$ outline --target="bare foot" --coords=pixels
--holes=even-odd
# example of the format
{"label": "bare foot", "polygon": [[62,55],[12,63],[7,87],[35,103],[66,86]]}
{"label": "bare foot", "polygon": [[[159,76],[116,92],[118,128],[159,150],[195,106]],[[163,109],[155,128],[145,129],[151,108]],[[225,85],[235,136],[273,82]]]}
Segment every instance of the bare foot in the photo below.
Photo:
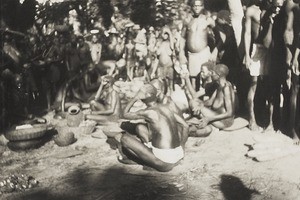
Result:
{"label": "bare foot", "polygon": [[270,124],[263,132],[271,132],[275,133],[275,131],[273,125],[274,124]]}
{"label": "bare foot", "polygon": [[126,157],[119,155],[118,157],[118,161],[121,163],[129,165],[138,165],[138,163],[134,162],[134,161],[129,159]]}
{"label": "bare foot", "polygon": [[292,137],[294,146],[295,145],[300,145],[300,140],[294,128],[292,131]]}
{"label": "bare foot", "polygon": [[115,141],[118,141],[120,143],[121,143],[122,133],[119,133],[113,137],[117,140]]}
{"label": "bare foot", "polygon": [[261,131],[262,128],[257,125],[256,122],[251,121],[253,122],[251,122],[250,120],[249,125],[249,129],[252,131]]}

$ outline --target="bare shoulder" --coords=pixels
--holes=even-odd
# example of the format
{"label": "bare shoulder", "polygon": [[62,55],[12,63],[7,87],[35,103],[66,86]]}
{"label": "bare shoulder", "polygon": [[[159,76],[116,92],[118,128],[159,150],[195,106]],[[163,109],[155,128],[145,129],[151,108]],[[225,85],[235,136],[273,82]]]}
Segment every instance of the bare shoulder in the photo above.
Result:
{"label": "bare shoulder", "polygon": [[286,3],[285,11],[288,13],[295,9],[299,9],[299,5],[297,4],[292,0],[288,0]]}
{"label": "bare shoulder", "polygon": [[147,108],[142,111],[143,115],[147,117],[148,118],[152,119],[156,119],[158,115],[158,111],[157,108]]}
{"label": "bare shoulder", "polygon": [[261,11],[258,6],[253,5],[251,6],[246,9],[246,11],[245,16],[248,17],[252,17],[250,18],[260,16]]}
{"label": "bare shoulder", "polygon": [[224,86],[223,85],[223,90],[224,92],[228,92],[229,91],[230,92],[234,90],[233,86],[228,80]]}

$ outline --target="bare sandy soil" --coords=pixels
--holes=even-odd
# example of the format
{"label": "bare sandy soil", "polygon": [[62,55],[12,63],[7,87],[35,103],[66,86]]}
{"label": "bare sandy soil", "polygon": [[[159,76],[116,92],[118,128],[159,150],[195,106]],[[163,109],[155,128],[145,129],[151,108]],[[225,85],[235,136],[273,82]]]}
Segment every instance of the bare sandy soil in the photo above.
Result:
{"label": "bare sandy soil", "polygon": [[55,199],[63,199],[94,200],[101,199],[105,200],[116,199],[128,200],[139,199],[159,200],[170,199],[180,200],[185,199],[216,200],[220,199],[235,200],[259,200],[263,199],[282,200],[295,200],[300,199],[300,155],[298,154],[267,162],[257,162],[244,156],[248,150],[247,144],[253,144],[252,133],[247,127],[238,131],[228,132],[221,131],[215,132],[206,138],[189,138],[186,147],[186,154],[184,160],[170,172],[164,173],[154,171],[139,165],[125,165],[117,162],[117,151],[112,149],[105,138],[94,138],[89,134],[77,134],[77,142],[67,147],[59,147],[51,140],[39,149],[23,152],[14,152],[0,145],[0,180],[12,174],[29,174],[39,181],[38,187],[21,192],[16,192],[4,194],[0,194],[0,199],[22,199],[26,200]]}

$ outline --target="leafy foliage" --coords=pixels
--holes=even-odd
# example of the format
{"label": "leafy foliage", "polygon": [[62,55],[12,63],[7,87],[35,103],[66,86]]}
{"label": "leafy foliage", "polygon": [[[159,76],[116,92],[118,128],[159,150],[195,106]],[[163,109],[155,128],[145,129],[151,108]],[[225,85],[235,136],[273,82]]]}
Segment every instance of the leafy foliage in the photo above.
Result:
{"label": "leafy foliage", "polygon": [[1,17],[9,28],[19,31],[24,32],[34,24],[36,7],[35,7],[37,3],[35,0],[25,0],[21,5],[19,1],[20,0],[2,0],[1,5],[1,13],[2,13]]}

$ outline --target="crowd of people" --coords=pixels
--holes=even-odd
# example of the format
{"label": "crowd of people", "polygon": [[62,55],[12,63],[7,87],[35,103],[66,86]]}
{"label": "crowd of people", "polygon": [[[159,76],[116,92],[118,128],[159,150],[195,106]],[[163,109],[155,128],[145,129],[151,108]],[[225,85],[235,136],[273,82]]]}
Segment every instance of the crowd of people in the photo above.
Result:
{"label": "crowd of people", "polygon": [[[55,31],[41,42],[37,36],[17,36],[25,39],[17,45],[15,39],[10,37],[9,33],[4,37],[3,50],[13,62],[15,67],[2,67],[2,75],[1,90],[7,91],[7,88],[20,93],[20,84],[26,84],[23,100],[14,98],[14,92],[5,92],[5,108],[11,108],[14,112],[1,111],[4,116],[14,118],[8,115],[22,114],[17,105],[27,104],[21,108],[28,108],[38,99],[43,99],[48,110],[54,109],[65,111],[66,101],[77,101],[89,103],[92,112],[84,117],[98,122],[115,121],[122,119],[128,119],[120,126],[129,133],[116,137],[122,147],[120,162],[128,163],[132,160],[143,163],[160,171],[169,171],[184,157],[184,146],[188,137],[206,137],[215,129],[225,129],[232,126],[236,117],[241,116],[249,120],[249,128],[254,131],[280,130],[294,139],[295,144],[299,144],[299,105],[299,87],[300,9],[299,0],[250,0],[246,3],[234,0],[228,0],[228,9],[217,12],[211,12],[205,9],[203,0],[191,0],[191,13],[186,14],[178,26],[168,25],[161,27],[142,27],[131,22],[126,24],[121,28],[114,24],[102,34],[94,30],[89,34],[77,36],[71,31]],[[120,93],[115,85],[116,81],[130,82],[136,80],[144,84],[134,97],[123,108]],[[176,83],[181,86],[187,96],[189,109],[181,110],[171,97]],[[133,113],[130,109],[140,99],[147,107]],[[28,116],[28,109],[22,113]],[[21,61],[19,54],[23,52]]]}

